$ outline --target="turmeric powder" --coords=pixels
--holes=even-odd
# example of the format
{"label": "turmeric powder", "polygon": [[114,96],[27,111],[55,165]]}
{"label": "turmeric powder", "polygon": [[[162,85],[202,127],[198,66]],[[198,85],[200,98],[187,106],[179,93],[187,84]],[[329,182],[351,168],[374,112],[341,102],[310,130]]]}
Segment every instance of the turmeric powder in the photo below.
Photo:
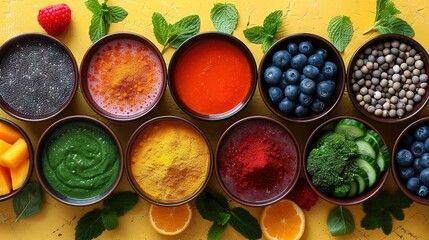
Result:
{"label": "turmeric powder", "polygon": [[146,196],[155,201],[166,203],[173,203],[183,201],[202,188],[209,173],[210,165],[210,154],[209,147],[199,132],[185,122],[179,121],[171,119],[154,122],[143,129],[136,138],[131,148],[131,169],[132,175]]}

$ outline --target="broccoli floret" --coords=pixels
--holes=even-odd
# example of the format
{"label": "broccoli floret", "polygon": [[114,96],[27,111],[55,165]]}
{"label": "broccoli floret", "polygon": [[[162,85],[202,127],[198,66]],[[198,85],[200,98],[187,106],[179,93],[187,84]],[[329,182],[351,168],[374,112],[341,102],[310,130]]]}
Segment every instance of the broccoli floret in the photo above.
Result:
{"label": "broccoli floret", "polygon": [[358,154],[358,148],[355,142],[350,140],[347,140],[343,134],[335,133],[330,133],[323,136],[316,148],[312,149],[308,156],[307,165],[307,172],[311,175],[313,184],[321,191],[327,193],[335,192],[335,188],[342,185],[348,185],[354,178],[358,171],[358,167],[354,159]]}
{"label": "broccoli floret", "polygon": [[345,197],[350,190],[351,189],[350,185],[339,185],[341,186],[337,186],[334,188],[333,195],[334,195],[338,197]]}

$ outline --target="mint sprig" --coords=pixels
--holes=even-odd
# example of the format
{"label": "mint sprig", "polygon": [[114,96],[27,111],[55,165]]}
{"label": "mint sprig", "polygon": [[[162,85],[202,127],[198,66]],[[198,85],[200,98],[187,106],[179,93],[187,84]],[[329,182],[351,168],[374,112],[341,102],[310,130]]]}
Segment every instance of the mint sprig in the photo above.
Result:
{"label": "mint sprig", "polygon": [[138,195],[133,192],[125,191],[127,192],[118,192],[114,193],[104,200],[102,209],[94,209],[83,216],[78,222],[75,228],[75,240],[90,240],[97,237],[102,234],[103,231],[116,229],[119,225],[118,217],[124,215],[127,211],[131,209],[137,204],[138,200]]}
{"label": "mint sprig", "polygon": [[101,4],[96,0],[87,0],[85,3],[86,8],[94,14],[91,19],[91,23],[89,29],[89,35],[92,42],[96,41],[100,38],[106,35],[109,29],[111,23],[116,23],[120,22],[125,19],[128,14],[126,10],[121,7],[117,6],[107,6],[107,0],[103,0],[103,3]]}
{"label": "mint sprig", "polygon": [[234,4],[228,3],[216,3],[211,10],[210,15],[211,20],[215,28],[220,32],[226,33],[228,34],[232,34],[237,24],[238,20],[238,12]]}
{"label": "mint sprig", "polygon": [[331,41],[338,50],[339,52],[343,52],[352,39],[353,33],[353,26],[351,21],[349,17],[347,16],[335,16],[337,17],[332,18],[328,26],[327,32],[329,37]]}
{"label": "mint sprig", "polygon": [[271,13],[265,18],[262,26],[255,26],[244,30],[243,32],[245,37],[251,42],[257,44],[262,44],[262,49],[264,53],[266,52],[271,45],[277,41],[277,39],[275,36],[279,31],[282,23],[281,18],[283,14],[283,10],[278,10]]}

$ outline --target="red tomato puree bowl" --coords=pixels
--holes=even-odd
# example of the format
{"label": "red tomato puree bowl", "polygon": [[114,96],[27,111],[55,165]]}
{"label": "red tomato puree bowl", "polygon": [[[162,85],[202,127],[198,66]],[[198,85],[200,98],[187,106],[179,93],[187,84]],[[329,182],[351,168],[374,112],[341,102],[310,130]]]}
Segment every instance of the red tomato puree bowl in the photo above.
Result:
{"label": "red tomato puree bowl", "polygon": [[168,71],[168,82],[171,93],[174,99],[181,109],[193,117],[206,120],[221,120],[230,117],[240,111],[250,100],[256,87],[257,75],[256,64],[252,54],[249,50],[241,41],[234,37],[226,34],[215,32],[207,32],[195,36],[189,39],[185,42],[176,50],[171,59]]}

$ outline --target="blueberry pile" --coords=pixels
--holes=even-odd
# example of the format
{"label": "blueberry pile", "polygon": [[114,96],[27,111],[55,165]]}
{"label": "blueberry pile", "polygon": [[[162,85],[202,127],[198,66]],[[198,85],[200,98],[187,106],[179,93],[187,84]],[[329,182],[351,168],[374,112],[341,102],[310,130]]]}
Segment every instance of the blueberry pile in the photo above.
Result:
{"label": "blueberry pile", "polygon": [[264,70],[264,81],[269,84],[268,93],[269,97],[272,102],[277,104],[279,110],[286,114],[302,117],[312,112],[319,113],[323,111],[335,90],[338,68],[336,64],[328,59],[328,54],[325,48],[315,49],[312,43],[308,41],[303,41],[298,44],[289,42],[286,48],[273,53],[272,62],[269,67]]}
{"label": "blueberry pile", "polygon": [[429,198],[429,125],[420,125],[412,130],[402,139],[401,146],[396,153],[395,160],[398,166],[397,170],[400,178],[401,178],[409,191],[423,198]]}

